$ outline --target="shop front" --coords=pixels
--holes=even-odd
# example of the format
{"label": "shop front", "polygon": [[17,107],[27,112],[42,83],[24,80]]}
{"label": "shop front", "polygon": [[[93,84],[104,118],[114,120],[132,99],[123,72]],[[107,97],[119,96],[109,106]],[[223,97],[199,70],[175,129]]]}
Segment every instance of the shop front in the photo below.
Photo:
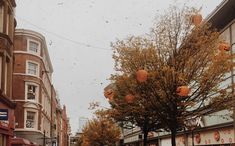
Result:
{"label": "shop front", "polygon": [[5,97],[1,97],[0,95],[0,146],[10,146],[11,140],[12,136],[13,138],[13,133],[15,120],[14,112],[15,104],[10,101]]}
{"label": "shop front", "polygon": [[15,138],[17,137],[11,139],[11,146],[38,146],[38,145],[34,143],[29,141],[29,140],[22,138],[17,138],[19,137]]}
{"label": "shop front", "polygon": [[[179,146],[235,146],[234,129],[232,125],[228,127],[217,128],[209,129],[199,129],[194,131],[192,136],[192,131],[187,131],[189,132],[182,133],[176,137],[176,145]],[[160,146],[171,146],[171,142],[170,135],[168,136],[160,139]],[[194,141],[192,141],[192,137],[193,137]]]}
{"label": "shop front", "polygon": [[235,129],[231,126],[232,127],[220,128],[214,129],[206,131],[197,132],[194,137],[194,140],[195,146],[230,146],[235,145],[234,130]]}

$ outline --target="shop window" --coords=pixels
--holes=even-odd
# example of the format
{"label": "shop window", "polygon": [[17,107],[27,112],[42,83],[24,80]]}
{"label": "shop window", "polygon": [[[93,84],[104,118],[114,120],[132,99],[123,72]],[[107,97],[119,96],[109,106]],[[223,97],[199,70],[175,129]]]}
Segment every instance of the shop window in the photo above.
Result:
{"label": "shop window", "polygon": [[0,135],[0,146],[8,146],[6,145],[7,143],[6,142],[7,140],[5,135],[1,134]]}

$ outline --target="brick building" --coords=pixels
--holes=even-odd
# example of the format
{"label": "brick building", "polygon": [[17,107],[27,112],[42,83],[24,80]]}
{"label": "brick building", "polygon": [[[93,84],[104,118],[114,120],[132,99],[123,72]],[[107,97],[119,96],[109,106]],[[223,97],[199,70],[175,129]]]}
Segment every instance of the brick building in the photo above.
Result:
{"label": "brick building", "polygon": [[64,104],[62,111],[62,119],[61,128],[62,126],[61,133],[61,139],[62,145],[60,146],[69,146],[69,132],[70,134],[69,127],[69,120],[66,113],[66,107]]}
{"label": "brick building", "polygon": [[12,135],[13,137],[14,123],[14,112],[15,104],[11,101],[12,97],[12,79],[13,57],[13,41],[14,31],[16,24],[16,22],[14,18],[14,10],[16,6],[15,0],[1,0],[0,3],[0,116],[0,146],[10,146],[10,142]]}
{"label": "brick building", "polygon": [[45,145],[45,143],[51,143],[51,138],[52,116],[51,118],[52,110],[52,88],[51,77],[53,70],[44,36],[36,32],[29,30],[19,29],[15,31],[14,50],[14,58],[15,56],[13,79],[13,100],[17,103],[16,112],[17,110],[15,132],[16,136],[28,139],[31,141],[41,145]]}
{"label": "brick building", "polygon": [[62,133],[61,135],[62,131],[61,133],[62,127],[62,109],[59,103],[59,101],[57,98],[56,102],[58,103],[56,107],[56,127],[57,141],[58,146],[62,146]]}
{"label": "brick building", "polygon": [[58,145],[58,140],[57,142],[58,137],[57,128],[58,128],[57,124],[57,120],[56,109],[59,103],[56,97],[56,92],[54,88],[54,86],[52,86],[52,91],[51,89],[52,94],[52,98],[51,113],[51,118],[52,116],[51,125],[51,136],[53,145]]}

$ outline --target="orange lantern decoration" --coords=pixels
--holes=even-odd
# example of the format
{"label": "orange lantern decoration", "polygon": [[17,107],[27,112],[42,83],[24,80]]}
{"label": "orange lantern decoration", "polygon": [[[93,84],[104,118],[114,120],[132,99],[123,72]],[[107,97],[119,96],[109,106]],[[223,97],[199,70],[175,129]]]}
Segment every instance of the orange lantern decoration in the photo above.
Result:
{"label": "orange lantern decoration", "polygon": [[112,89],[108,89],[104,91],[104,96],[110,100],[112,100],[114,96],[114,91]]}
{"label": "orange lantern decoration", "polygon": [[219,45],[219,50],[224,51],[230,51],[230,45],[229,44],[225,42],[221,42]]}
{"label": "orange lantern decoration", "polygon": [[125,96],[125,101],[128,103],[132,103],[134,101],[135,97],[134,95],[130,94],[129,94]]}
{"label": "orange lantern decoration", "polygon": [[214,134],[214,139],[217,141],[221,140],[220,139],[220,135],[218,131],[215,131]]}
{"label": "orange lantern decoration", "polygon": [[145,82],[146,81],[148,76],[148,72],[144,70],[138,70],[136,73],[136,75],[137,81],[141,82]]}
{"label": "orange lantern decoration", "polygon": [[189,86],[181,86],[179,87],[178,87],[176,91],[177,93],[177,95],[185,97],[185,96],[189,96],[188,95],[190,91],[191,90],[187,87]]}
{"label": "orange lantern decoration", "polygon": [[200,25],[200,24],[202,21],[202,15],[200,14],[196,14],[192,16],[192,23],[196,26]]}

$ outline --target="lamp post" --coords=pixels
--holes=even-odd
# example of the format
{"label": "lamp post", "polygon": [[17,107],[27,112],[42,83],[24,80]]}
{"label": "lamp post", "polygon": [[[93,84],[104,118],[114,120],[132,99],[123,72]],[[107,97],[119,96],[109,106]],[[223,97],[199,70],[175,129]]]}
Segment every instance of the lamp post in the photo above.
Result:
{"label": "lamp post", "polygon": [[194,128],[193,126],[191,130],[192,134],[192,146],[194,146]]}
{"label": "lamp post", "polygon": [[45,129],[43,132],[43,146],[46,146],[46,142]]}

